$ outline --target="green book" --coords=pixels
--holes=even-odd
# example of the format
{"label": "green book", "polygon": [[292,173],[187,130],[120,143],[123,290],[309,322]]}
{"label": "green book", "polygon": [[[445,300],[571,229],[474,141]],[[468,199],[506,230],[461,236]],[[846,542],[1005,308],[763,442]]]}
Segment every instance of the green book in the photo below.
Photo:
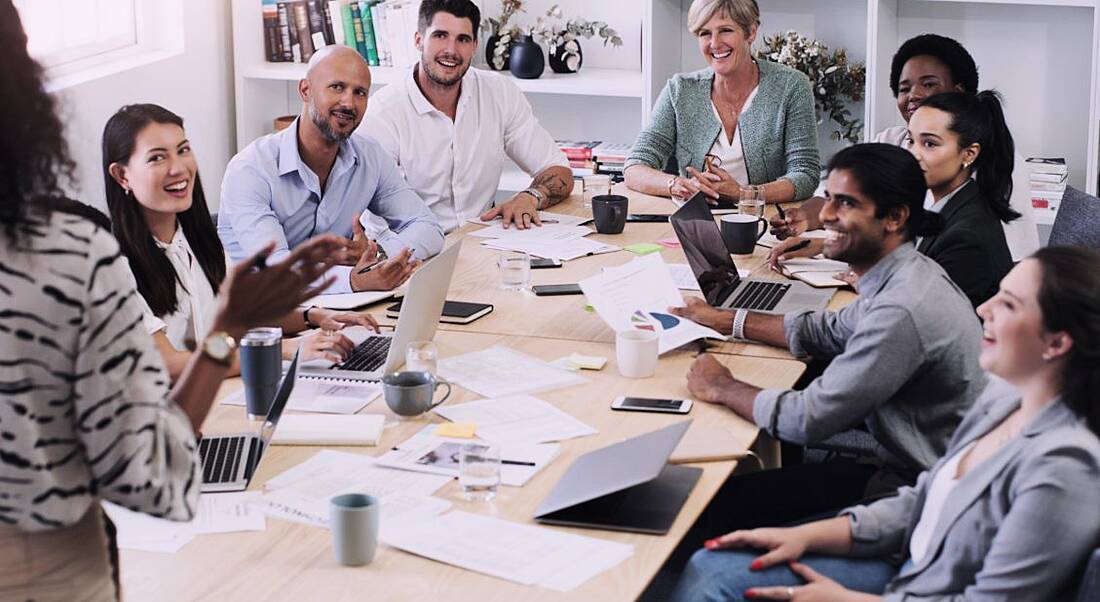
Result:
{"label": "green book", "polygon": [[370,5],[374,3],[364,1],[360,1],[359,4],[362,17],[363,31],[367,53],[368,64],[372,66],[379,66],[380,63]]}
{"label": "green book", "polygon": [[344,34],[344,44],[358,50],[358,46],[352,19],[352,12],[349,4],[341,4],[340,9],[340,17]]}

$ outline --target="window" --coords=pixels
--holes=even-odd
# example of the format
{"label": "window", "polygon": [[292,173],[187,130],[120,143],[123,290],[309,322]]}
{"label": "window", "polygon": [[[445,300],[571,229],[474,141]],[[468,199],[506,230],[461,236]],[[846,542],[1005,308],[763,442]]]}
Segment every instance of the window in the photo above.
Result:
{"label": "window", "polygon": [[31,54],[48,69],[70,64],[134,46],[138,44],[135,0],[14,0],[28,37],[28,48]]}

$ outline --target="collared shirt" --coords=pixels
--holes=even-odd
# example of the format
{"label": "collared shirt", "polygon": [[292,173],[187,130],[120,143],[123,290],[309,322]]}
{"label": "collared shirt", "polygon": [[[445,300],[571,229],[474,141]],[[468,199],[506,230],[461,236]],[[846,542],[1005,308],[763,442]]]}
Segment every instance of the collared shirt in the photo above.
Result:
{"label": "collared shirt", "polygon": [[[422,201],[403,180],[397,167],[376,142],[355,134],[342,142],[322,192],[318,176],[301,159],[298,148],[298,119],[291,126],[280,132],[259,138],[235,156],[227,167],[223,183],[218,219],[218,231],[227,253],[235,261],[245,259],[271,241],[276,243],[273,262],[285,258],[290,250],[316,235],[330,233],[352,238],[355,215],[359,213],[367,232],[391,257],[410,247],[417,258],[425,259],[439,252],[443,245],[443,232],[435,218]],[[334,266],[329,272],[338,278],[328,292],[350,292],[350,266]]]}
{"label": "collared shirt", "polygon": [[[924,202],[924,209],[933,213],[941,213],[948,203],[969,181],[966,181],[958,187],[950,192],[937,202],[929,189]],[[916,237],[914,240],[914,246],[919,247],[924,237]]]}
{"label": "collared shirt", "polygon": [[195,256],[181,226],[177,225],[172,241],[166,244],[154,237],[154,242],[165,254],[173,268],[174,274],[161,276],[173,278],[176,284],[177,311],[159,317],[154,314],[145,301],[139,297],[143,307],[143,322],[147,332],[153,334],[162,330],[173,347],[179,351],[187,351],[196,349],[196,342],[201,340],[208,334],[217,309],[216,294],[198,260]]}
{"label": "collared shirt", "polygon": [[507,158],[511,159],[531,177],[552,166],[569,166],[568,161],[551,136],[537,121],[526,98],[515,83],[499,74],[471,68],[462,79],[455,120],[435,108],[422,93],[413,77],[415,67],[409,70],[402,84],[385,87],[370,98],[366,115],[358,131],[377,140],[402,169],[409,184],[428,205],[446,231],[451,231],[468,219],[477,217],[492,205]]}
{"label": "collared shirt", "polygon": [[911,474],[927,469],[943,454],[951,434],[986,382],[978,361],[982,329],[969,301],[938,264],[907,242],[879,261],[859,279],[860,298],[839,311],[809,311],[790,313],[783,319],[789,349],[797,356],[831,360],[829,366],[803,390],[763,390],[755,398],[754,417],[756,424],[778,438],[800,444],[820,441],[864,421],[879,444],[877,454],[887,466]]}

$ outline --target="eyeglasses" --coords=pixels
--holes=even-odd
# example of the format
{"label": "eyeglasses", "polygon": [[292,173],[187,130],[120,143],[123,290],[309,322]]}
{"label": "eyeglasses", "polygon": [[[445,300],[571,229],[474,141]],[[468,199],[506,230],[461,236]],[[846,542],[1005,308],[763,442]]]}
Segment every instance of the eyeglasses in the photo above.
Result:
{"label": "eyeglasses", "polygon": [[720,168],[722,164],[722,160],[719,156],[709,153],[704,156],[703,167],[704,171],[708,172],[712,170],[712,168]]}

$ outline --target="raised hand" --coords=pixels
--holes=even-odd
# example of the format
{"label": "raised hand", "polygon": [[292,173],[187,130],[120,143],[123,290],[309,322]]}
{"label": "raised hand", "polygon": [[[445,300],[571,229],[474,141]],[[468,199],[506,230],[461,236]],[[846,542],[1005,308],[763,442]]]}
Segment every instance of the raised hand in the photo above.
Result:
{"label": "raised hand", "polygon": [[351,288],[355,291],[380,290],[391,290],[403,284],[420,264],[420,261],[412,258],[410,248],[406,248],[397,255],[371,267],[368,271],[361,273],[362,270],[370,266],[373,262],[364,257],[353,268],[351,276]]}

